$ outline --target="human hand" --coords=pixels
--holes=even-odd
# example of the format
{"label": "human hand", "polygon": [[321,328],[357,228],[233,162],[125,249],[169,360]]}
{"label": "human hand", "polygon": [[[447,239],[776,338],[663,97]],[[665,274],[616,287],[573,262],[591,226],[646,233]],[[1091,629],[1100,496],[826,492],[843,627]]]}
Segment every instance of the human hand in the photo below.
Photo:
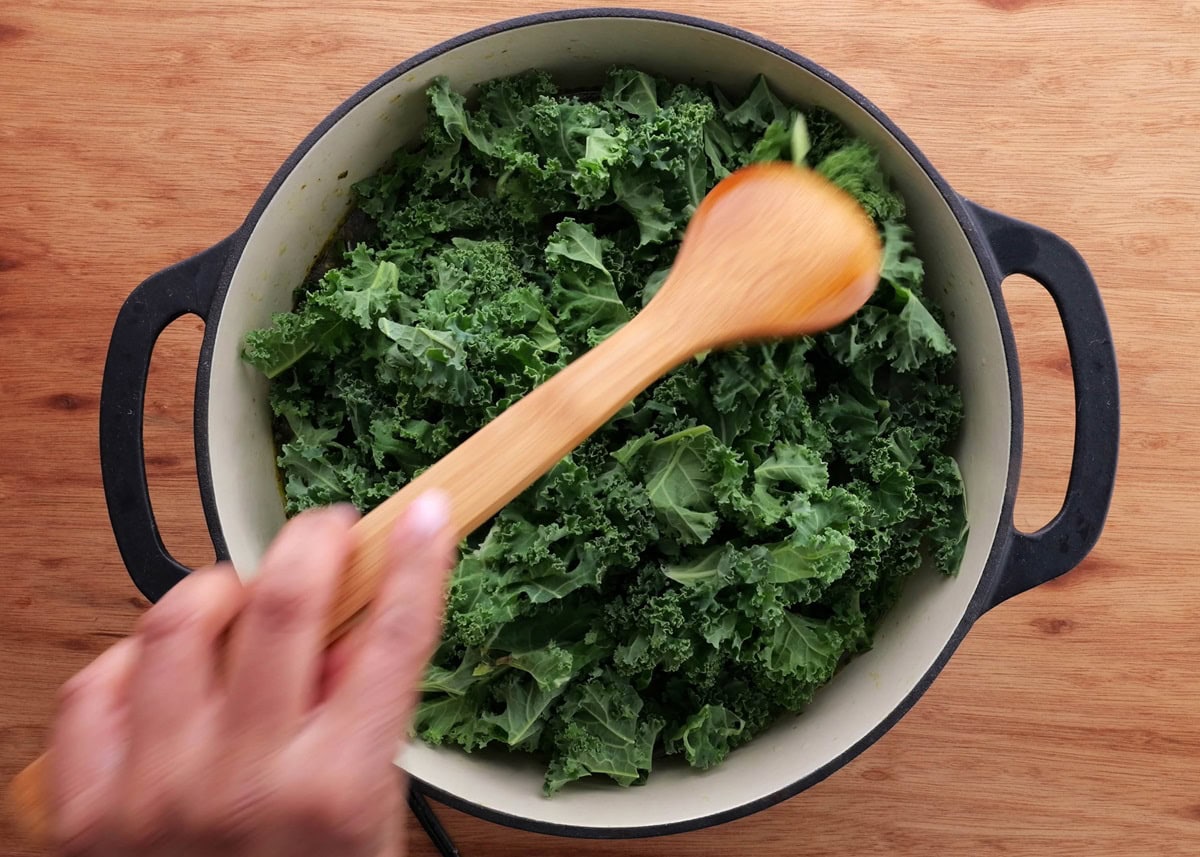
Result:
{"label": "human hand", "polygon": [[231,566],[221,565],[188,575],[142,618],[137,630],[72,679],[64,688],[49,750],[55,836],[63,854],[78,857],[389,857],[401,854],[403,778],[392,763],[418,698],[418,682],[439,636],[445,583],[453,554],[446,499],[428,494],[414,501],[392,537],[390,569],[364,623],[326,652],[323,627],[352,544],[353,509],[342,507],[306,512],[289,521],[269,548],[253,583],[243,588]]}

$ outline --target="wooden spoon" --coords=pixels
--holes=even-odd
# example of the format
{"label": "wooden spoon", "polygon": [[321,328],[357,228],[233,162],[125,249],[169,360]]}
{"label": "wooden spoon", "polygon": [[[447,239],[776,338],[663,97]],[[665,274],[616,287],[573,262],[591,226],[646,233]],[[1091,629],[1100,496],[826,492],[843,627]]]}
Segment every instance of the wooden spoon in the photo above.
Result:
{"label": "wooden spoon", "polygon": [[[882,251],[875,226],[852,198],[812,171],[777,162],[749,166],[722,180],[701,203],[691,219],[671,273],[651,302],[623,328],[528,394],[356,524],[359,544],[343,579],[327,627],[330,642],[344,633],[373,597],[385,567],[387,536],[411,500],[430,489],[444,490],[451,499],[451,527],[460,541],[540,477],[655,380],[699,352],[740,342],[812,334],[837,325],[859,309],[876,288]],[[15,778],[9,792],[20,819],[34,836],[45,837],[49,827],[46,755],[42,756]]]}

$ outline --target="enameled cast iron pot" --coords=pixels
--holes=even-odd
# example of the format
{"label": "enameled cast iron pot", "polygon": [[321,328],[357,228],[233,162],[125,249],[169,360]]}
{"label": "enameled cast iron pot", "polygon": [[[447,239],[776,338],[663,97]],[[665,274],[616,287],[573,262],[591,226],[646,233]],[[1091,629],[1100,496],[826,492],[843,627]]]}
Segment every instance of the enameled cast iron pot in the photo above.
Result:
{"label": "enameled cast iron pot", "polygon": [[[782,722],[707,773],[660,764],[644,788],[574,787],[549,800],[540,795],[541,766],[529,759],[412,745],[399,761],[428,793],[451,805],[502,823],[545,832],[598,837],[638,836],[686,830],[742,816],[802,791],[844,765],[896,723],[933,680],[976,619],[1001,601],[1068,571],[1080,562],[1099,537],[1113,488],[1118,444],[1118,377],[1114,350],[1098,288],[1079,254],[1052,233],[979,207],[957,195],[902,132],[864,97],[823,69],[786,49],[725,26],[681,16],[629,10],[577,10],[516,19],[460,36],[404,62],[358,92],[316,128],[276,173],[241,227],[218,245],[150,277],[133,292],[117,317],[103,381],[100,430],[104,484],[116,539],[135,584],[154,601],[188,572],[166,552],[156,527],[147,492],[142,442],[143,403],[148,365],[156,337],[174,319],[189,312],[206,320],[195,397],[195,445],[202,498],[216,552],[248,575],[285,517],[278,490],[266,382],[239,359],[243,336],[290,306],[292,293],[346,212],[351,184],[377,170],[396,148],[417,139],[425,114],[423,91],[436,75],[447,75],[457,88],[535,68],[551,70],[565,85],[595,85],[611,65],[623,63],[683,81],[714,81],[727,91],[742,92],[762,72],[785,101],[827,107],[879,150],[885,166],[906,198],[930,293],[945,308],[949,332],[958,347],[966,418],[956,452],[966,482],[970,535],[960,573],[949,581],[931,571],[915,577],[879,632],[875,648],[849,664],[801,716]],[[1065,329],[1075,387],[1075,444],[1067,495],[1060,513],[1039,533],[1019,533],[1011,520],[1022,449],[1022,402],[1015,348],[1001,293],[1001,279],[1018,271],[1033,277],[1052,294]]]}

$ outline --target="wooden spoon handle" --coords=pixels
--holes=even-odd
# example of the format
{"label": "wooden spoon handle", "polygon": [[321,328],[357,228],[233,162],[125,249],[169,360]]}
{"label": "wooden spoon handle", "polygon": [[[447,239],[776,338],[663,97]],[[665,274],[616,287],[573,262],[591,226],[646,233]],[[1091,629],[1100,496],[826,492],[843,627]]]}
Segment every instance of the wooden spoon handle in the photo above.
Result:
{"label": "wooden spoon handle", "polygon": [[386,564],[387,537],[404,509],[419,495],[430,490],[443,490],[451,501],[451,529],[459,542],[532,484],[650,384],[693,354],[692,343],[682,342],[669,317],[648,307],[611,337],[589,351],[514,404],[365,517],[356,525],[361,537],[331,611],[329,633],[334,634],[370,602]]}
{"label": "wooden spoon handle", "polygon": [[9,786],[8,795],[10,807],[15,818],[19,825],[31,839],[40,842],[48,841],[50,834],[50,823],[49,761],[48,754],[44,753],[16,775]]}
{"label": "wooden spoon handle", "polygon": [[[386,569],[388,537],[405,508],[421,494],[434,489],[448,493],[451,506],[451,525],[456,541],[460,541],[551,468],[647,386],[693,353],[670,324],[655,324],[656,318],[665,314],[643,311],[622,329],[528,394],[360,521],[354,528],[359,540],[342,580],[326,626],[329,643],[343,634],[372,599]],[[8,794],[17,819],[33,838],[44,841],[50,835],[49,762],[45,753],[13,778]]]}

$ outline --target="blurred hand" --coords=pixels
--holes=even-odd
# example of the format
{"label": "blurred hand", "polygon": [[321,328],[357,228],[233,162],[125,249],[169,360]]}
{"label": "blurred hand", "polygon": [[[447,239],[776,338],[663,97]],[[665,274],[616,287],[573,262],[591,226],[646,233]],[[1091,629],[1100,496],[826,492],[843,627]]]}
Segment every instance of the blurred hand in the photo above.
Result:
{"label": "blurred hand", "polygon": [[417,684],[439,637],[444,588],[453,553],[446,501],[439,495],[425,495],[411,506],[392,538],[391,566],[366,621],[329,651],[324,650],[323,626],[351,547],[355,510],[341,507],[307,512],[289,521],[269,549],[253,584],[244,588],[231,567],[222,565],[190,574],[145,615],[134,635],[113,648],[68,683],[62,694],[50,752],[55,829],[62,854],[83,857],[391,857],[402,854],[402,778],[393,763],[418,698]]}

